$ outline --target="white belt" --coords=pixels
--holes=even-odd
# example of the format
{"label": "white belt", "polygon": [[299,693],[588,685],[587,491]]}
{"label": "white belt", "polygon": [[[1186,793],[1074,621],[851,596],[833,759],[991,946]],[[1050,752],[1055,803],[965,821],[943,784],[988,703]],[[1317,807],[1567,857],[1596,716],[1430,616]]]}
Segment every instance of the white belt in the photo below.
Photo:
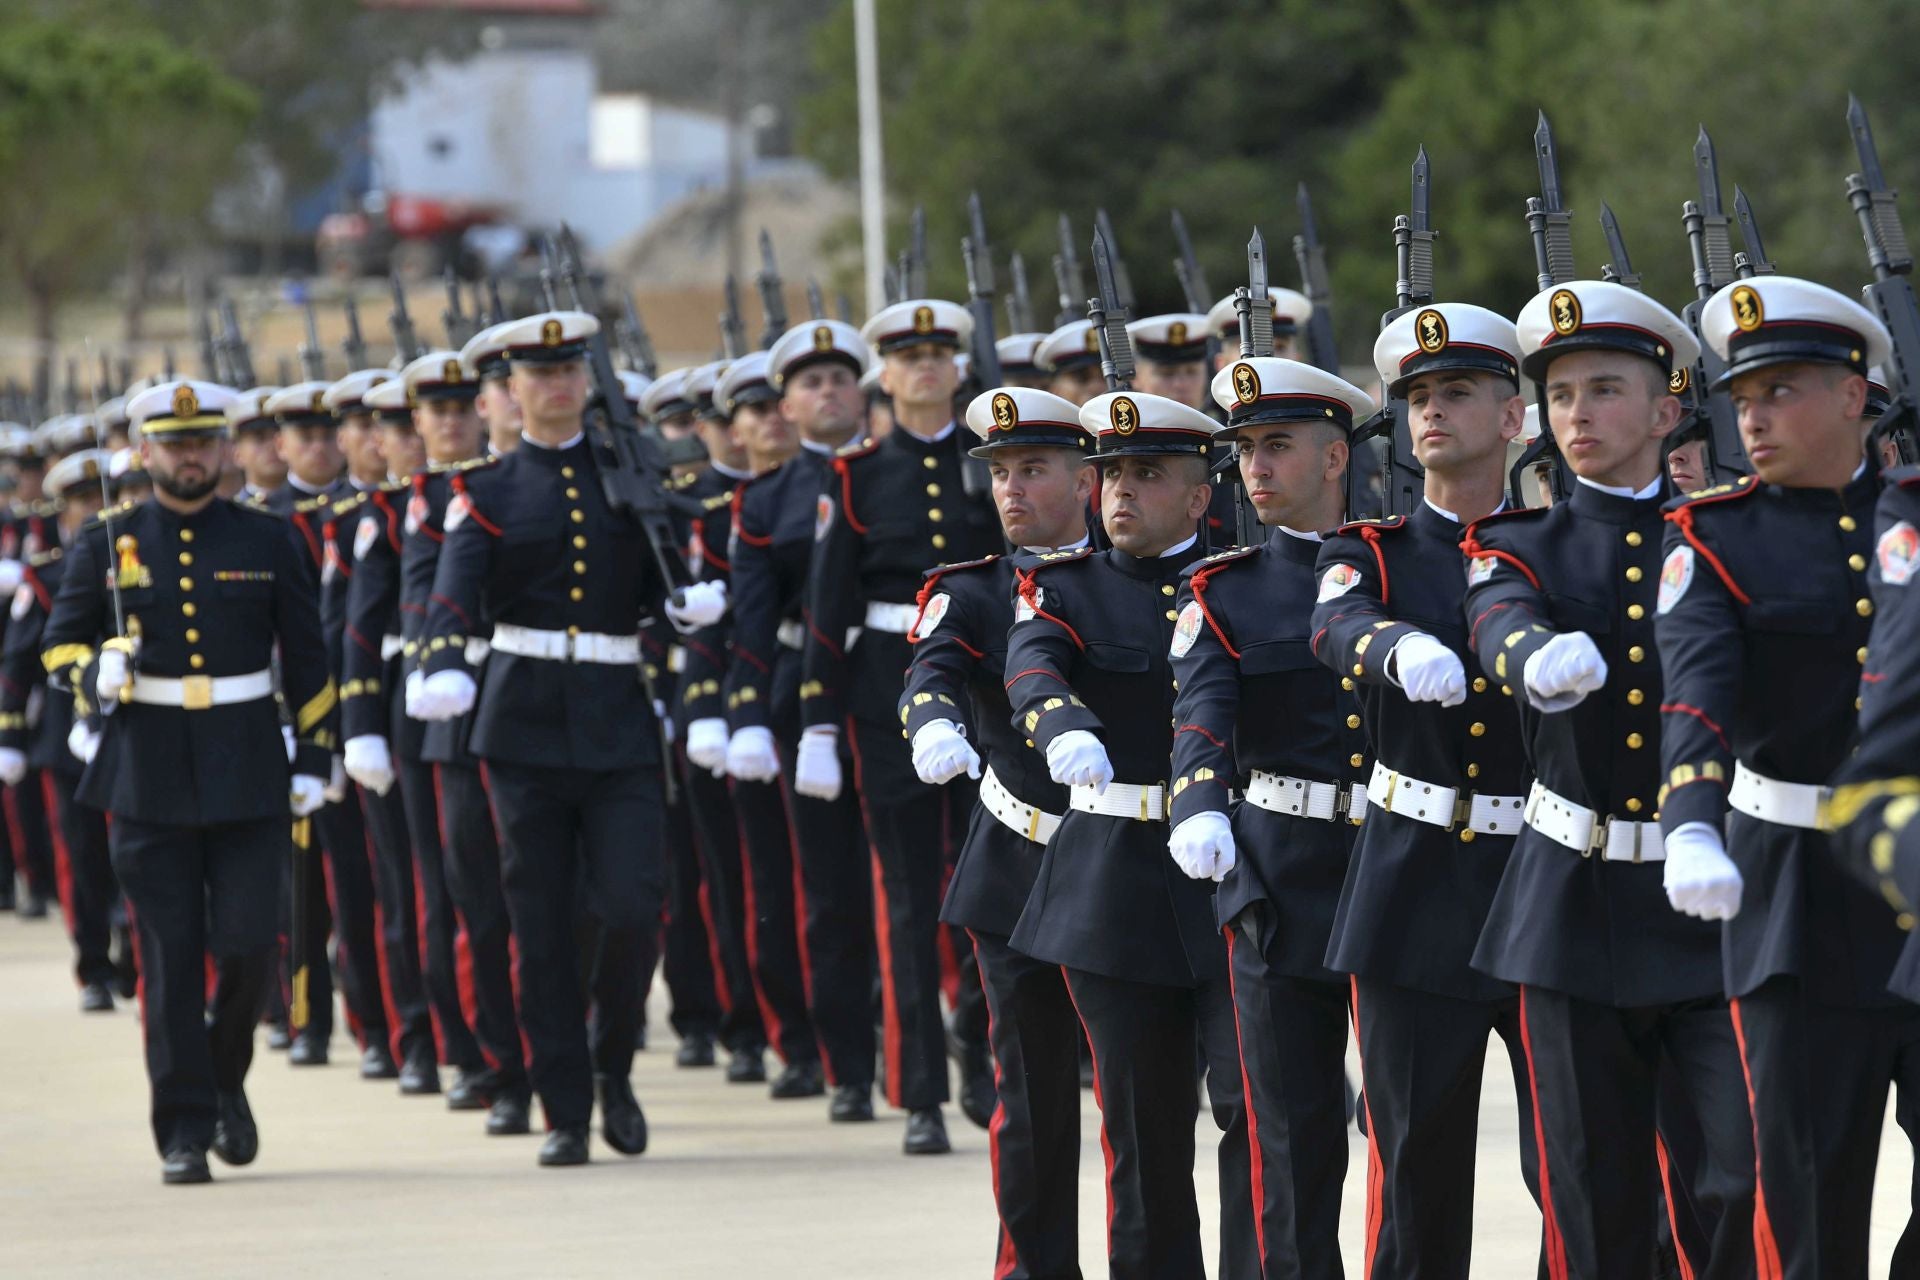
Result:
{"label": "white belt", "polygon": [[639,662],[639,638],[635,635],[609,635],[597,633],[571,634],[565,631],[529,628],[508,624],[496,624],[491,646],[500,652],[547,660],[587,662],[615,665],[631,665]]}
{"label": "white belt", "polygon": [[1536,780],[1528,798],[1525,815],[1526,823],[1558,843],[1586,857],[1598,852],[1603,860],[1635,863],[1664,861],[1664,842],[1658,822],[1632,821],[1603,816],[1552,791]]}
{"label": "white belt", "polygon": [[383,661],[391,659],[404,651],[406,643],[403,637],[395,635],[384,635],[380,643],[380,654]]}
{"label": "white belt", "polygon": [[1524,797],[1469,793],[1463,802],[1460,789],[1440,786],[1401,773],[1376,760],[1367,790],[1368,802],[1397,815],[1410,818],[1449,830],[1462,824],[1475,833],[1501,836],[1517,834],[1523,825]]}
{"label": "white belt", "polygon": [[874,630],[903,635],[909,632],[918,613],[918,605],[909,603],[871,602],[866,607],[865,626]]}
{"label": "white belt", "polygon": [[671,673],[679,674],[684,672],[686,668],[687,650],[681,645],[670,645],[667,652],[667,670]]}
{"label": "white belt", "polygon": [[1357,783],[1347,788],[1335,783],[1316,782],[1255,770],[1243,798],[1254,806],[1279,814],[1332,822],[1342,815],[1355,825],[1362,820],[1367,804],[1366,789]]}
{"label": "white belt", "polygon": [[1831,795],[1831,788],[1814,784],[1801,784],[1770,779],[1737,762],[1728,800],[1734,809],[1762,821],[1814,830],[1823,829],[1820,819],[1821,810]]}
{"label": "white belt", "polygon": [[[798,652],[804,648],[806,634],[804,625],[799,620],[785,620],[779,624],[776,634],[777,641],[782,645]],[[844,649],[850,649],[863,628],[853,627],[846,630],[844,644]]]}
{"label": "white belt", "polygon": [[1151,822],[1163,821],[1166,815],[1166,789],[1162,784],[1142,785],[1117,783],[1108,784],[1104,793],[1099,793],[1091,786],[1074,785],[1070,790],[1070,807],[1081,812]]}
{"label": "white belt", "polygon": [[1002,824],[1035,844],[1048,843],[1061,821],[1061,817],[1021,801],[1000,780],[990,766],[985,771],[979,787],[979,801],[992,816]]}
{"label": "white belt", "polygon": [[268,698],[274,693],[272,671],[264,670],[243,675],[215,677],[196,675],[179,678],[137,674],[125,700],[149,705],[201,710],[215,706],[242,703]]}

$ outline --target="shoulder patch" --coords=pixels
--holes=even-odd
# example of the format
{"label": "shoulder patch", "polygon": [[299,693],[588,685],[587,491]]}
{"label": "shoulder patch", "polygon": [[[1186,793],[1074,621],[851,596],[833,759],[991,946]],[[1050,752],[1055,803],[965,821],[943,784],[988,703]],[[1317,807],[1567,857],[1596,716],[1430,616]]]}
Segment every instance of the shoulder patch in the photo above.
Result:
{"label": "shoulder patch", "polygon": [[455,495],[448,507],[443,519],[443,530],[450,534],[463,523],[471,513],[472,505],[467,495],[463,492]]}
{"label": "shoulder patch", "polygon": [[1196,642],[1204,623],[1203,611],[1199,600],[1190,600],[1183,608],[1177,618],[1169,650],[1170,657],[1176,659],[1186,656]]}
{"label": "shoulder patch", "polygon": [[1093,554],[1091,545],[1073,549],[1045,552],[1033,557],[1030,569],[1034,570],[1083,559]]}
{"label": "shoulder patch", "polygon": [[1904,586],[1911,580],[1920,556],[1920,531],[1910,522],[1903,520],[1888,527],[1878,540],[1876,554],[1881,581],[1889,586]]}
{"label": "shoulder patch", "polygon": [[1469,586],[1477,585],[1490,579],[1499,562],[1497,557],[1490,555],[1471,557],[1468,563],[1467,582]]}
{"label": "shoulder patch", "polygon": [[13,621],[23,620],[31,611],[35,602],[35,596],[32,586],[26,583],[20,583],[13,595],[10,606],[10,616]]}
{"label": "shoulder patch", "polygon": [[909,641],[924,639],[937,630],[952,604],[952,597],[943,591],[931,595],[923,605],[909,631],[908,637]]}
{"label": "shoulder patch", "polygon": [[1316,599],[1316,603],[1324,603],[1347,593],[1360,583],[1362,576],[1361,570],[1354,566],[1346,564],[1333,564],[1322,574]]}
{"label": "shoulder patch", "polygon": [[138,504],[132,500],[127,500],[107,508],[91,517],[83,527],[84,532],[102,528],[108,519],[116,519],[131,512]]}
{"label": "shoulder patch", "polygon": [[1358,531],[1365,528],[1388,529],[1396,529],[1406,526],[1407,520],[1405,516],[1397,515],[1383,518],[1352,521],[1340,526],[1335,532],[1341,534]]}
{"label": "shoulder patch", "polygon": [[360,522],[354,536],[352,555],[355,562],[363,560],[372,548],[380,533],[379,523],[375,520],[367,519]]}
{"label": "shoulder patch", "polygon": [[1734,483],[1719,485],[1692,492],[1668,502],[1663,510],[1670,512],[1684,508],[1697,508],[1748,496],[1759,491],[1760,487],[1751,476],[1747,476]]}
{"label": "shoulder patch", "polygon": [[948,574],[984,567],[996,563],[1004,557],[996,553],[974,560],[939,565],[923,571],[923,577],[930,582]]}
{"label": "shoulder patch", "polygon": [[493,467],[497,465],[505,455],[488,453],[474,458],[462,460],[452,464],[449,469],[462,472]]}
{"label": "shoulder patch", "polygon": [[689,471],[669,480],[667,487],[676,492],[687,489],[696,483],[700,477],[700,472]]}
{"label": "shoulder patch", "polygon": [[326,509],[333,501],[330,497],[323,495],[299,500],[293,508],[296,513],[305,514]]}
{"label": "shoulder patch", "polygon": [[1679,545],[1669,552],[1662,566],[1657,596],[1656,615],[1666,615],[1685,596],[1693,580],[1695,565],[1695,553],[1691,545]]}
{"label": "shoulder patch", "polygon": [[824,539],[831,525],[835,510],[835,503],[831,497],[823,494],[817,498],[814,536],[815,542]]}
{"label": "shoulder patch", "polygon": [[260,505],[254,505],[248,502],[230,500],[229,505],[235,510],[265,520],[281,523],[283,518],[267,507]]}

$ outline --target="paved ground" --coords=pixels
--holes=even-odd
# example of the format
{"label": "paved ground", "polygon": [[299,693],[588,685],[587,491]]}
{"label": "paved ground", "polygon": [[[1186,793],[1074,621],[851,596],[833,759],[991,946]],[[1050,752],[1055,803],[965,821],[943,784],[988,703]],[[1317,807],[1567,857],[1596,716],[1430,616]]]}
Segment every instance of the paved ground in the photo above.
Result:
{"label": "paved ground", "polygon": [[[344,1037],[329,1069],[295,1071],[263,1049],[249,1086],[263,1136],[260,1161],[243,1171],[215,1165],[216,1186],[163,1189],[146,1127],[138,1028],[130,1006],[111,1016],[79,1016],[59,926],[0,915],[0,1227],[5,1275],[129,1277],[387,1276],[544,1277],[626,1274],[671,1278],[715,1275],[986,1280],[994,1230],[985,1135],[954,1114],[955,1156],[910,1161],[899,1155],[900,1121],[829,1128],[820,1102],[769,1103],[759,1089],[726,1085],[716,1072],[677,1071],[657,1012],[655,1050],[639,1056],[634,1081],[651,1119],[652,1150],[628,1161],[597,1145],[588,1169],[544,1171],[534,1167],[537,1138],[485,1139],[478,1115],[448,1113],[437,1099],[402,1099],[391,1085],[359,1082]],[[1531,1274],[1539,1221],[1516,1173],[1511,1081],[1501,1060],[1491,1060],[1482,1112],[1482,1174],[1476,1212],[1476,1275],[1512,1278]],[[1089,1100],[1083,1112],[1082,1253],[1089,1278],[1100,1275],[1103,1212],[1096,1114]],[[1911,1159],[1891,1128],[1876,1199],[1876,1275],[1903,1220]],[[1356,1276],[1365,1143],[1352,1134],[1343,1235]],[[1199,1172],[1204,1215],[1216,1200],[1210,1160]]]}

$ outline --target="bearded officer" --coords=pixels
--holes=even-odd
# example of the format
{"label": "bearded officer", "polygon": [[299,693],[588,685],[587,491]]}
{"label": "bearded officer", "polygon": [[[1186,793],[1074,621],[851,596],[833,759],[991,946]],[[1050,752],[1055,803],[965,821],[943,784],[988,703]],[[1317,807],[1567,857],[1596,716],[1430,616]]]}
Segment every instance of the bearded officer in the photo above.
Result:
{"label": "bearded officer", "polygon": [[[89,527],[77,540],[43,637],[45,667],[102,714],[101,741],[76,793],[83,802],[111,813],[113,867],[135,911],[145,993],[143,1015],[155,1137],[167,1183],[208,1182],[207,1149],[233,1164],[249,1163],[258,1151],[257,1131],[242,1088],[271,972],[283,867],[289,851],[288,808],[304,817],[322,805],[332,744],[325,729],[335,704],[310,575],[285,523],[217,498],[228,388],[177,380],[143,391],[128,404],[157,487],[154,500]],[[291,771],[283,745],[271,667],[276,655],[296,742]],[[210,953],[218,972],[208,1021],[205,960]]]}

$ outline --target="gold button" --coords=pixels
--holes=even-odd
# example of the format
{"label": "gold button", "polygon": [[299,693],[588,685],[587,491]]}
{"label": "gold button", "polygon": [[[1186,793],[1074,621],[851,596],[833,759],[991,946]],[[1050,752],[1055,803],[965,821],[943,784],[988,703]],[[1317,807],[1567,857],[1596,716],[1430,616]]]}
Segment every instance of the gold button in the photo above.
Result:
{"label": "gold button", "polygon": [[1162,585],[1161,590],[1162,594],[1166,596],[1173,596],[1175,593],[1175,588],[1170,585]]}
{"label": "gold button", "polygon": [[1633,583],[1637,583],[1641,581],[1643,577],[1643,571],[1637,566],[1631,566],[1626,569],[1625,574],[1626,580]]}
{"label": "gold button", "polygon": [[1625,541],[1627,545],[1634,547],[1642,546],[1643,540],[1642,535],[1637,531],[1628,531],[1625,535]]}
{"label": "gold button", "polygon": [[1360,728],[1362,722],[1360,716],[1356,714],[1350,714],[1346,719],[1346,724],[1349,729],[1356,729]]}
{"label": "gold button", "polygon": [[1629,661],[1636,664],[1643,662],[1645,657],[1645,649],[1641,646],[1636,645],[1629,648],[1628,653]]}
{"label": "gold button", "polygon": [[583,574],[588,570],[585,562],[580,560],[573,561],[573,572],[577,574]]}
{"label": "gold button", "polygon": [[192,542],[195,536],[193,530],[183,528],[180,532],[180,539],[184,542]]}
{"label": "gold button", "polygon": [[1856,611],[1861,617],[1870,617],[1873,613],[1873,606],[1871,600],[1867,598],[1862,598],[1857,600],[1855,605]]}
{"label": "gold button", "polygon": [[1173,621],[1177,619],[1177,615],[1175,611],[1171,610],[1167,610],[1164,614],[1165,618],[1170,621]]}
{"label": "gold button", "polygon": [[944,549],[947,539],[941,534],[934,534],[931,539],[931,545],[936,549]]}
{"label": "gold button", "polygon": [[930,482],[925,487],[926,494],[930,497],[939,497],[941,493],[941,487],[938,483]]}
{"label": "gold button", "polygon": [[1644,606],[1638,604],[1631,604],[1627,610],[1627,615],[1630,620],[1638,621],[1643,619],[1645,614]]}
{"label": "gold button", "polygon": [[198,642],[200,638],[200,632],[195,628],[188,628],[185,633],[185,638],[188,643],[192,644]]}
{"label": "gold button", "polygon": [[1341,680],[1342,689],[1349,692],[1354,690],[1355,686],[1351,678],[1343,676]]}
{"label": "gold button", "polygon": [[1868,648],[1864,646],[1857,650],[1856,656],[1859,664],[1864,665],[1868,656]]}
{"label": "gold button", "polygon": [[191,667],[197,670],[205,666],[205,658],[197,653],[190,655],[189,662]]}
{"label": "gold button", "polygon": [[570,465],[562,467],[561,472],[562,477],[566,479],[572,479],[576,475],[574,470]]}
{"label": "gold button", "polygon": [[1512,691],[1510,685],[1503,684],[1501,687],[1502,696],[1512,696]]}
{"label": "gold button", "polygon": [[1362,766],[1364,762],[1364,757],[1360,754],[1356,753],[1350,756],[1350,766],[1354,768],[1358,768]]}
{"label": "gold button", "polygon": [[1859,712],[1862,708],[1862,698],[1856,697],[1854,701],[1854,711]]}
{"label": "gold button", "polygon": [[587,545],[587,539],[582,535],[575,535],[572,540],[573,546],[577,549],[584,549]]}
{"label": "gold button", "polygon": [[943,512],[938,508],[930,508],[927,513],[929,520],[936,523],[940,522],[943,518]]}
{"label": "gold button", "polygon": [[1466,774],[1469,779],[1478,778],[1480,771],[1479,766],[1475,763],[1469,763],[1467,767]]}
{"label": "gold button", "polygon": [[1850,568],[1855,571],[1864,571],[1866,568],[1866,561],[1863,555],[1856,553],[1849,556],[1848,563]]}
{"label": "gold button", "polygon": [[1356,676],[1360,676],[1364,674],[1364,666],[1360,662],[1353,665],[1353,674]]}
{"label": "gold button", "polygon": [[576,587],[570,590],[569,595],[570,599],[575,602],[581,601],[584,597],[584,592],[582,588]]}
{"label": "gold button", "polygon": [[178,560],[182,566],[190,566],[193,562],[193,556],[191,552],[183,551],[179,553]]}
{"label": "gold button", "polygon": [[1035,744],[1034,740],[1030,739],[1026,739],[1026,746],[1029,748],[1034,748]]}
{"label": "gold button", "polygon": [[923,458],[923,466],[927,469],[936,469],[938,465],[937,460],[933,457],[927,456]]}
{"label": "gold button", "polygon": [[1841,530],[1848,532],[1856,531],[1857,523],[1854,518],[1849,515],[1844,515],[1839,518],[1838,524]]}
{"label": "gold button", "polygon": [[576,625],[572,625],[567,628],[567,634],[570,636],[578,636],[580,633],[580,628]]}
{"label": "gold button", "polygon": [[584,515],[582,511],[575,509],[569,513],[572,522],[578,524],[584,522]]}
{"label": "gold button", "polygon": [[183,592],[190,592],[193,588],[193,578],[184,575],[179,581],[179,589]]}
{"label": "gold button", "polygon": [[1629,813],[1639,813],[1643,807],[1643,802],[1637,798],[1629,798],[1625,803],[1625,807]]}
{"label": "gold button", "polygon": [[197,612],[197,607],[191,602],[184,602],[181,607],[184,616],[191,617],[195,616]]}
{"label": "gold button", "polygon": [[1642,690],[1637,688],[1629,690],[1626,696],[1629,704],[1635,706],[1641,705],[1644,701],[1645,695]]}
{"label": "gold button", "polygon": [[1476,833],[1469,827],[1460,831],[1459,838],[1462,843],[1472,843],[1476,837]]}
{"label": "gold button", "polygon": [[1629,734],[1626,740],[1626,744],[1629,749],[1636,750],[1640,749],[1644,744],[1644,739],[1642,735],[1636,732]]}
{"label": "gold button", "polygon": [[1481,722],[1474,722],[1469,727],[1469,732],[1471,736],[1478,737],[1483,736],[1486,730],[1486,726]]}
{"label": "gold button", "polygon": [[569,486],[565,491],[565,497],[571,500],[579,499],[580,494],[577,488]]}
{"label": "gold button", "polygon": [[1476,677],[1472,684],[1472,690],[1476,693],[1485,693],[1488,687],[1488,681],[1483,677]]}

